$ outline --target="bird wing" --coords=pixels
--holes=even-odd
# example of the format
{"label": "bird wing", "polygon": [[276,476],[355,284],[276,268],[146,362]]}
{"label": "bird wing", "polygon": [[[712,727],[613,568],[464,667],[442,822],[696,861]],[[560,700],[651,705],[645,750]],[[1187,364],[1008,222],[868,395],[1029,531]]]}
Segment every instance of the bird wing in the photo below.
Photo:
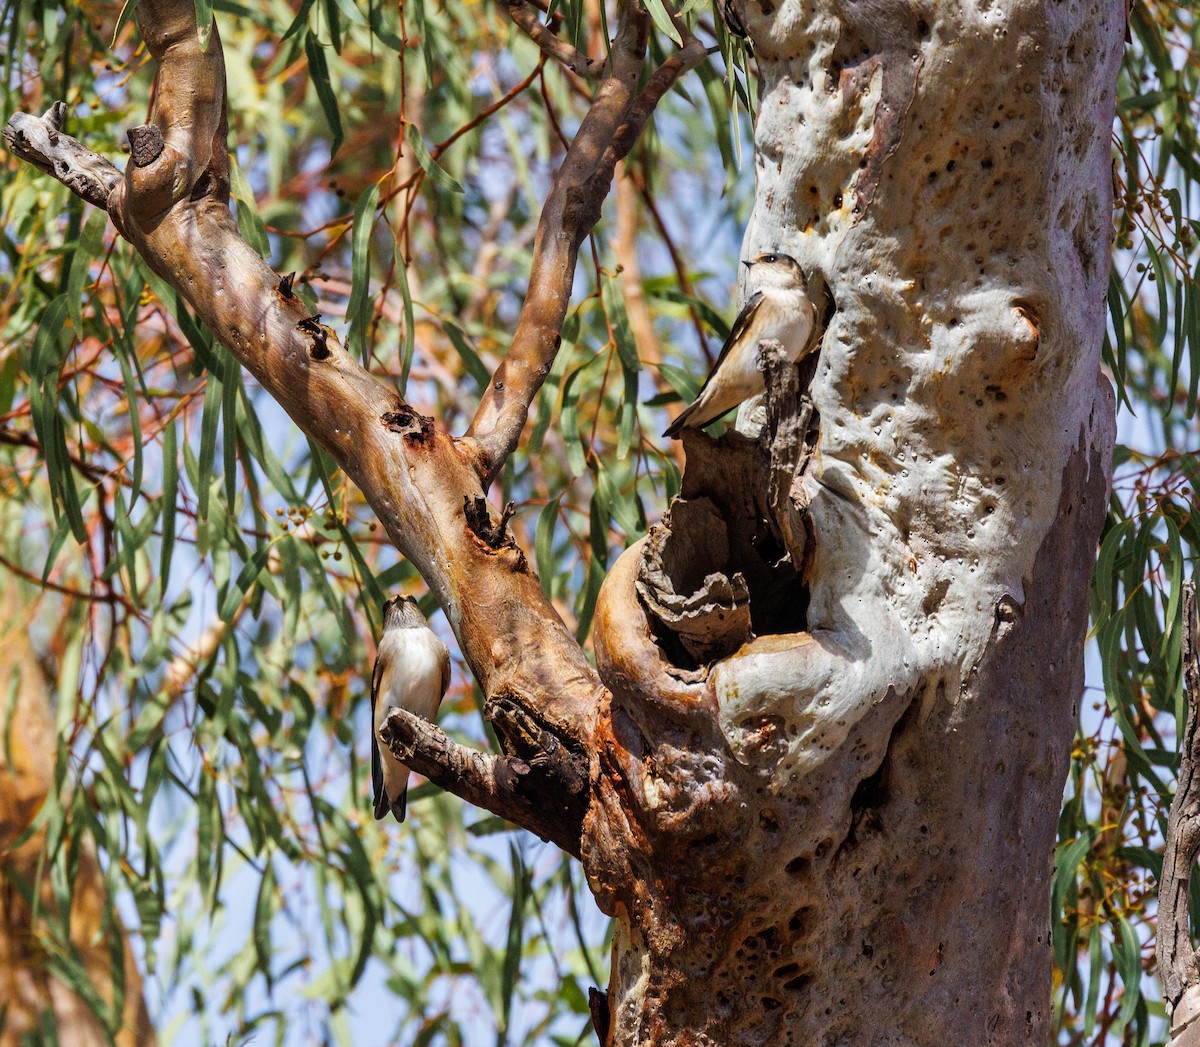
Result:
{"label": "bird wing", "polygon": [[704,392],[714,375],[718,372],[733,346],[737,344],[751,325],[754,317],[763,300],[763,292],[755,292],[748,300],[736,318],[730,332],[721,349],[717,360],[707,376],[697,395],[697,399]]}
{"label": "bird wing", "polygon": [[757,291],[748,300],[735,320],[729,335],[722,347],[716,362],[710,371],[693,402],[668,426],[663,435],[673,439],[678,437],[694,415],[703,408],[704,394],[713,378],[718,373],[733,347],[746,336],[763,301],[763,294]]}
{"label": "bird wing", "polygon": [[451,663],[448,649],[443,643],[441,654],[441,669],[440,682],[439,705],[441,699],[444,698],[449,686],[451,678]]}
{"label": "bird wing", "polygon": [[380,749],[376,729],[376,707],[382,679],[381,659],[377,656],[373,670],[371,688],[371,715],[370,720],[371,742],[371,769],[373,796],[373,803],[376,819],[382,818],[388,811],[388,802],[384,794],[384,783]]}

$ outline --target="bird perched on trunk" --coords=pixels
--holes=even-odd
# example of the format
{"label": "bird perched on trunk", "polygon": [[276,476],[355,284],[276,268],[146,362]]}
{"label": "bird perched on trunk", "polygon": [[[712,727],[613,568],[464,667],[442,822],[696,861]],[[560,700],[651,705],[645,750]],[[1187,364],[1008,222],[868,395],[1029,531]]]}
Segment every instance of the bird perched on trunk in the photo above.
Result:
{"label": "bird perched on trunk", "polygon": [[665,437],[677,438],[685,427],[700,428],[716,420],[732,408],[765,389],[763,375],[759,368],[759,342],[772,339],[782,344],[792,364],[807,354],[814,345],[815,311],[809,296],[806,275],[793,258],[785,254],[766,253],[744,262],[757,289],[740,312],[713,368],[706,379],[695,402],[679,415],[664,432]]}
{"label": "bird perched on trunk", "polygon": [[374,814],[376,819],[384,818],[389,811],[402,823],[406,814],[406,799],[409,771],[381,742],[379,732],[391,709],[401,708],[432,721],[435,717],[450,680],[450,661],[447,646],[434,634],[413,597],[394,597],[384,604],[384,622],[372,679],[372,749],[371,756]]}

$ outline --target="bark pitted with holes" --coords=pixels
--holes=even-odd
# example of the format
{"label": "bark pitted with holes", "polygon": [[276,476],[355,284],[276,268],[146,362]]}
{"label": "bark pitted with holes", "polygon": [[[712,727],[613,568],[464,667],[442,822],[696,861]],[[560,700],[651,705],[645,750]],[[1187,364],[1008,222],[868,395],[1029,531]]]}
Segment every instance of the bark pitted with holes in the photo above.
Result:
{"label": "bark pitted with holes", "polygon": [[797,369],[764,352],[768,394],[719,440],[689,430],[681,498],[653,533],[617,560],[597,600],[594,670],[551,606],[485,489],[517,442],[532,399],[554,360],[578,248],[596,220],[613,173],[664,92],[705,53],[681,24],[682,49],[648,70],[649,13],[634,0],[620,2],[611,58],[600,64],[549,34],[523,3],[506,7],[546,54],[599,85],[545,203],[527,299],[508,356],[483,397],[469,435],[456,441],[365,372],[240,237],[229,211],[220,36],[200,50],[191,0],[141,0],[137,12],[151,52],[164,67],[150,128],[136,136],[136,159],[120,177],[59,132],[62,114],[15,118],[6,137],[14,151],[108,209],[119,229],[304,429],[336,457],[445,608],[506,752],[476,754],[401,710],[388,720],[392,751],[436,782],[580,855],[599,904],[617,919],[609,997],[591,1003],[605,1045],[1042,1044],[1048,1036],[1050,949],[1045,916],[1052,839],[1082,676],[1085,590],[1107,492],[1114,403],[1099,373],[1111,205],[1108,146],[1125,12],[1120,0],[1003,0],[979,7],[898,0],[732,0],[727,16],[747,28],[762,77],[756,140],[757,196],[745,248],[795,256],[826,306],[821,349]]}
{"label": "bark pitted with holes", "polygon": [[[597,617],[598,668],[613,694],[601,780],[584,857],[605,851],[604,838],[637,826],[639,857],[594,864],[593,886],[619,919],[612,1044],[1040,1043],[1047,1039],[1051,956],[1044,909],[1054,829],[1082,677],[1086,585],[1106,497],[1114,404],[1099,371],[1111,204],[1108,147],[1124,13],[1119,3],[961,5],[747,3],[737,9],[754,41],[763,78],[757,143],[758,195],[743,254],[784,250],[827,284],[834,303],[810,390],[821,424],[815,455],[792,491],[788,546],[805,582],[793,603],[764,614],[762,582],[747,585],[755,639],[705,672],[664,629],[657,605],[640,625],[628,619],[635,584],[665,561],[655,539],[626,553],[608,581]],[[749,494],[731,465],[704,494],[729,526]],[[749,577],[757,558],[746,548],[717,565],[689,563],[692,582]],[[710,454],[732,463],[736,448],[692,439],[683,490]],[[695,550],[711,557],[713,527]]]}

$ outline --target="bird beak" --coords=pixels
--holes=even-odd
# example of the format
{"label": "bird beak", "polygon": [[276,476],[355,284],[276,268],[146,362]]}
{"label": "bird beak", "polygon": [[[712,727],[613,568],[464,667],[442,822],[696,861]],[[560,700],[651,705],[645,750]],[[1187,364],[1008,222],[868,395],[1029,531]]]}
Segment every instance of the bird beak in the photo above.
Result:
{"label": "bird beak", "polygon": [[742,260],[742,264],[748,268],[751,268],[755,264],[755,260]]}

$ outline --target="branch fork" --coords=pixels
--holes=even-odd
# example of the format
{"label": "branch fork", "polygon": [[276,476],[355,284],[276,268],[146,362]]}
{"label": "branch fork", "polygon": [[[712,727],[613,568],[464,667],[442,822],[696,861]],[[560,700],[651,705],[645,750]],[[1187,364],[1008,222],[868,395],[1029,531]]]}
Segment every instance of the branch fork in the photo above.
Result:
{"label": "branch fork", "polygon": [[[651,22],[647,10],[636,0],[622,0],[604,77],[554,180],[539,221],[529,286],[509,350],[484,394],[463,443],[476,463],[484,488],[488,488],[519,441],[534,398],[549,373],[560,345],[560,332],[569,302],[579,248],[599,218],[601,205],[611,186],[616,164],[627,156],[661,98],[682,75],[699,64],[709,53],[678,18],[674,18],[684,46],[651,72],[642,90],[636,89],[643,72]],[[525,2],[507,6],[519,26],[532,19],[534,39],[545,52],[573,69],[584,62],[589,73],[595,63],[578,55],[538,21],[535,10]]]}
{"label": "branch fork", "polygon": [[508,13],[545,53],[597,87],[594,99],[567,151],[540,217],[528,292],[509,351],[484,394],[468,434],[456,441],[363,369],[293,291],[294,273],[281,278],[242,240],[230,210],[223,51],[216,26],[202,47],[191,0],[141,0],[135,13],[146,45],[159,67],[154,104],[148,123],[129,132],[131,159],[124,172],[62,131],[66,107],[58,102],[40,117],[16,113],[3,132],[8,148],[110,215],[119,232],[189,304],[228,350],[359,486],[398,549],[414,564],[447,614],[467,661],[488,699],[484,712],[495,724],[507,755],[471,753],[425,722],[394,713],[388,735],[406,751],[405,761],[441,785],[578,853],[589,793],[588,755],[605,693],[596,671],[545,595],[506,527],[514,509],[508,505],[495,523],[485,492],[517,444],[533,400],[558,352],[580,246],[598,219],[618,161],[629,152],[656,105],[673,83],[708,53],[677,18],[684,48],[644,76],[651,19],[639,0],[621,0],[610,60],[597,63],[555,36],[527,0],[505,0]]}

